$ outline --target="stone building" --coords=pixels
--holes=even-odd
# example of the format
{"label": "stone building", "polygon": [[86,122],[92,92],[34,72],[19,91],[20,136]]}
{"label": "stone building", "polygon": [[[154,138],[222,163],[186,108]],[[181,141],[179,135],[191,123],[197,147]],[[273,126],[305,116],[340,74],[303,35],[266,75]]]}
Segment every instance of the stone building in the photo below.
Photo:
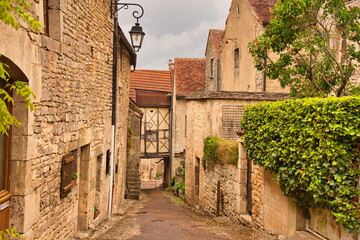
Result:
{"label": "stone building", "polygon": [[203,58],[175,58],[173,64],[170,64],[170,68],[172,72],[175,96],[172,102],[173,116],[173,124],[172,133],[173,139],[172,151],[173,157],[172,176],[176,176],[176,169],[180,166],[180,162],[185,160],[185,146],[187,135],[187,130],[186,125],[188,120],[187,117],[187,101],[184,99],[190,94],[196,92],[203,92],[205,89],[205,82],[206,60]]}
{"label": "stone building", "polygon": [[130,99],[129,112],[129,130],[131,133],[128,132],[128,138],[132,132],[131,142],[128,142],[128,146],[127,150],[128,152],[126,182],[126,191],[125,198],[138,200],[140,196],[140,192],[141,184],[140,180],[141,148],[141,124],[143,116],[143,112],[137,107],[134,101]]}
{"label": "stone building", "polygon": [[[32,15],[46,26],[39,35],[22,27],[16,30],[0,22],[0,48],[1,60],[7,64],[11,79],[27,82],[37,95],[34,101],[36,112],[30,112],[21,98],[14,94],[15,105],[12,109],[12,114],[22,123],[22,127],[13,127],[10,136],[1,136],[1,177],[5,184],[0,188],[1,229],[14,227],[29,239],[72,239],[75,233],[92,227],[108,216],[109,207],[116,209],[123,201],[125,189],[126,161],[126,141],[128,117],[130,74],[130,68],[136,64],[136,55],[119,27],[118,32],[118,48],[116,122],[114,181],[110,185],[110,144],[112,101],[112,57],[113,53],[112,36],[114,30],[113,21],[110,17],[110,1],[95,1],[85,0],[75,1],[42,0],[29,2],[34,6],[30,10]],[[109,201],[110,189],[113,197]]]}
{"label": "stone building", "polygon": [[224,35],[224,30],[222,30],[210,29],[209,32],[206,49],[205,53],[206,61],[206,91],[216,91],[221,89],[221,63],[220,61],[222,50],[220,46],[222,40]]}
{"label": "stone building", "polygon": [[[321,209],[310,209],[311,219],[305,220],[301,210],[297,209],[292,200],[284,196],[278,184],[273,180],[273,174],[261,167],[255,165],[248,159],[243,144],[239,140],[239,157],[237,166],[229,165],[222,165],[210,166],[203,159],[203,139],[210,135],[227,139],[239,139],[236,133],[240,128],[241,119],[246,105],[266,101],[286,100],[288,89],[282,89],[277,81],[269,80],[254,68],[253,60],[247,49],[248,42],[252,40],[263,32],[270,19],[270,11],[276,2],[275,0],[260,1],[250,0],[233,0],[230,9],[224,33],[220,30],[210,30],[207,44],[206,57],[207,66],[206,71],[206,92],[191,94],[186,97],[187,103],[187,131],[185,156],[186,160],[185,199],[190,205],[197,205],[207,213],[230,217],[234,222],[251,223],[263,228],[269,232],[290,238],[298,234],[302,235],[304,239],[312,239],[308,232],[316,233],[327,239],[356,239],[357,237],[346,232],[330,215],[328,211]],[[357,6],[360,1],[350,1],[351,6]],[[221,41],[217,40],[223,35]]]}
{"label": "stone building", "polygon": [[282,89],[278,81],[274,80],[269,80],[254,67],[253,59],[248,50],[248,43],[263,33],[265,28],[269,24],[270,18],[270,10],[275,4],[277,0],[267,0],[263,1],[253,0],[233,0],[232,2],[227,20],[223,38],[221,44],[222,53],[221,58],[221,74],[222,78],[221,85],[221,90],[226,91],[238,91],[261,92],[287,92],[287,89]]}
{"label": "stone building", "polygon": [[140,178],[145,181],[154,180],[157,176],[161,178],[167,186],[170,182],[170,170],[171,160],[170,156],[171,136],[170,132],[171,126],[171,116],[172,112],[171,105],[171,100],[172,84],[170,71],[152,70],[137,70],[131,73],[131,87],[130,96],[131,98],[141,110],[144,114],[142,119],[141,130],[141,146],[140,150],[141,154],[141,173]]}

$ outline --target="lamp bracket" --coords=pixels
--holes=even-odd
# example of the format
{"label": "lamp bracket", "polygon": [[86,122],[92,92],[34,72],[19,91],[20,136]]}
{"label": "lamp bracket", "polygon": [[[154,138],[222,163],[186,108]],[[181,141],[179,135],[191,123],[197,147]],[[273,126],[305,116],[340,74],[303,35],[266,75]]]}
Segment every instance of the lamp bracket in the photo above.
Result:
{"label": "lamp bracket", "polygon": [[129,6],[136,6],[140,8],[142,12],[136,11],[133,12],[133,17],[136,18],[137,22],[138,23],[139,23],[139,19],[143,16],[144,12],[144,10],[142,6],[138,4],[134,3],[119,3],[118,0],[112,0],[111,3],[111,18],[119,11],[122,9],[128,10]]}

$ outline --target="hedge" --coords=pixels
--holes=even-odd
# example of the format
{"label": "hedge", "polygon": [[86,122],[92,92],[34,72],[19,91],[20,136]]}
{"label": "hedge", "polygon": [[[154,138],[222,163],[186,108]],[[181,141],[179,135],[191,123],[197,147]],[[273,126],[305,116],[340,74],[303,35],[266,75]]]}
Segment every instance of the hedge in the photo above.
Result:
{"label": "hedge", "polygon": [[247,106],[242,121],[241,125],[245,132],[245,145],[249,158],[259,165],[272,172],[277,174],[276,180],[280,185],[284,195],[292,198],[296,205],[305,210],[311,207],[320,207],[328,209],[337,222],[342,224],[349,232],[358,232],[360,226],[359,221],[360,212],[359,203],[360,125],[360,97],[351,96],[338,98],[333,97],[290,100],[280,102],[262,103]]}

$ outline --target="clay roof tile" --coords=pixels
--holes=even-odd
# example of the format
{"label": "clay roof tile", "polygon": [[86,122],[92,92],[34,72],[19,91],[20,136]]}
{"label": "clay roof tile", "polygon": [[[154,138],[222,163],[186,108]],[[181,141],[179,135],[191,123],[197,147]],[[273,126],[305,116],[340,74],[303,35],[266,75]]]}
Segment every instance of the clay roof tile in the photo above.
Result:
{"label": "clay roof tile", "polygon": [[176,81],[176,95],[181,96],[186,96],[191,93],[196,92],[201,92],[205,90],[206,78],[205,72],[206,70],[206,59],[204,58],[198,59],[200,58],[175,58],[175,69],[174,73]]}
{"label": "clay roof tile", "polygon": [[135,96],[135,90],[142,90],[159,91],[171,93],[172,89],[171,82],[171,76],[170,71],[164,70],[137,70],[131,73],[130,92],[130,98],[135,101],[136,101]]}
{"label": "clay roof tile", "polygon": [[209,37],[212,41],[217,55],[217,58],[220,58],[222,50],[221,49],[220,45],[225,32],[224,30],[210,29],[209,32]]}
{"label": "clay roof tile", "polygon": [[251,5],[253,8],[257,16],[262,23],[268,23],[270,22],[271,12],[272,8],[273,8],[277,1],[278,0],[248,0]]}

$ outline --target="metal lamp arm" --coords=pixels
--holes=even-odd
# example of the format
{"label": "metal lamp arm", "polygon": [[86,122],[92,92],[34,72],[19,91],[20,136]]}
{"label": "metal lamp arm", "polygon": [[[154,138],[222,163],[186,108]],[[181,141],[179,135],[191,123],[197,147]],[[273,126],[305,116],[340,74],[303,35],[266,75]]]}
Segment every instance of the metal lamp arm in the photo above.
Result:
{"label": "metal lamp arm", "polygon": [[137,19],[137,24],[139,20],[143,15],[144,14],[144,10],[142,6],[138,4],[134,3],[120,3],[116,1],[115,0],[115,4],[112,0],[111,5],[111,19],[119,10],[123,9],[127,10],[129,7],[130,6],[136,6],[140,8],[141,10],[140,14],[139,11],[134,11],[133,13],[133,17]]}

